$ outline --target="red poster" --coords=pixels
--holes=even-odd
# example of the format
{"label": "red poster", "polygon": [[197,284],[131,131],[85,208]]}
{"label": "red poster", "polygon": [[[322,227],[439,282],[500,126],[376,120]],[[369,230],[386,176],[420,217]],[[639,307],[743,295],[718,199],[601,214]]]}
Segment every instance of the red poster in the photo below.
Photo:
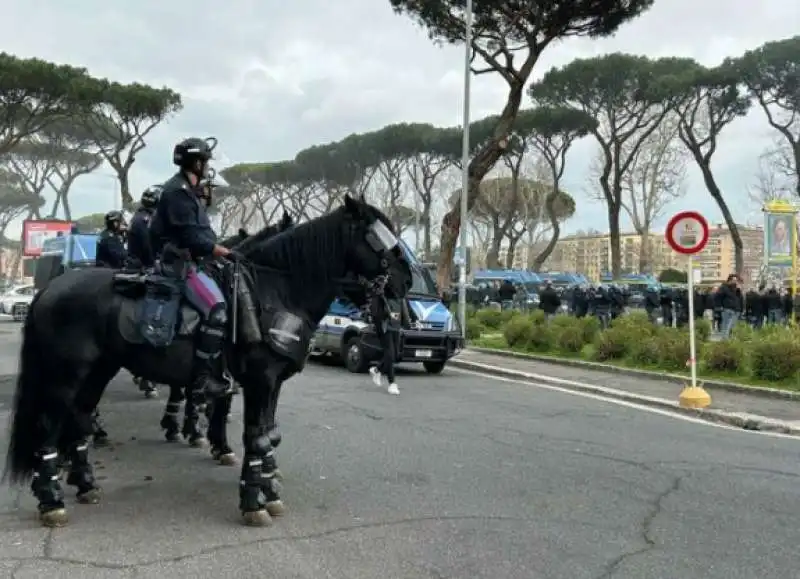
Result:
{"label": "red poster", "polygon": [[36,257],[40,256],[44,242],[47,239],[71,233],[73,222],[54,220],[25,220],[23,223],[23,255],[29,257]]}

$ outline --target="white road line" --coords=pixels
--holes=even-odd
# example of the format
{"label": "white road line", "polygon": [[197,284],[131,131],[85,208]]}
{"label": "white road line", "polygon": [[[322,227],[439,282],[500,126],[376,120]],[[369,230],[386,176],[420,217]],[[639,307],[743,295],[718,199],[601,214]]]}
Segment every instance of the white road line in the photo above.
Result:
{"label": "white road line", "polygon": [[730,425],[713,422],[657,408],[587,392],[583,392],[548,384],[521,379],[515,379],[461,368],[447,367],[451,371],[471,375],[498,381],[526,385],[570,395],[596,400],[667,417],[709,427],[719,428],[752,435],[767,436],[792,440],[796,442],[800,442],[797,436],[789,435],[777,432],[748,430]]}

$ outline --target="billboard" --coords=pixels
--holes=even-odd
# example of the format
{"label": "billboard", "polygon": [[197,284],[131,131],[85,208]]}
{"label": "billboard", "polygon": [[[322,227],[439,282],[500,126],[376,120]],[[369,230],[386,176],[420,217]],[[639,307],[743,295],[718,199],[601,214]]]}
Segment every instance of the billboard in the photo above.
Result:
{"label": "billboard", "polygon": [[27,257],[37,257],[41,255],[43,245],[46,239],[48,239],[69,234],[73,226],[72,222],[56,220],[25,220],[23,223],[23,255]]}

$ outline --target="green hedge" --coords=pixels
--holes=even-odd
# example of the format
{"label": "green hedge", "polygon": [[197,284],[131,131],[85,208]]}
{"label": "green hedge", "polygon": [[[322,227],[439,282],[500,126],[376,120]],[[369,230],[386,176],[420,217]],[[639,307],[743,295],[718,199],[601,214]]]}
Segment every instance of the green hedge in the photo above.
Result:
{"label": "green hedge", "polygon": [[[565,315],[557,316],[547,324],[541,311],[528,314],[510,311],[480,310],[469,314],[467,336],[473,345],[594,361],[674,373],[686,373],[689,359],[689,330],[654,326],[644,312],[634,312],[616,319],[607,330],[601,331],[595,317],[577,318]],[[703,319],[696,323],[699,371],[701,379],[705,376],[800,390],[800,328],[772,326],[756,331],[742,322],[735,327],[731,339],[723,341],[710,341],[711,324]]]}

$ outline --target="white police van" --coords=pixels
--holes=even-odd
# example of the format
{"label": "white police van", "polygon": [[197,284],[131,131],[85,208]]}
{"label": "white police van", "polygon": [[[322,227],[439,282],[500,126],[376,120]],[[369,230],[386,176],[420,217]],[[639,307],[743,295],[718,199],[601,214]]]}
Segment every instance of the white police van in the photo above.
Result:
{"label": "white police van", "polygon": [[[407,299],[413,328],[400,329],[397,362],[422,363],[427,372],[437,374],[443,370],[448,360],[463,349],[464,343],[457,319],[439,297],[436,286],[428,269],[419,262],[405,243],[400,241],[412,269],[413,283]],[[355,373],[366,372],[371,362],[377,361],[380,356],[380,349],[369,345],[376,342],[373,328],[364,321],[362,312],[347,299],[337,298],[331,305],[326,315],[321,321],[313,339],[310,352],[311,356],[332,356],[341,359],[348,370]]]}

